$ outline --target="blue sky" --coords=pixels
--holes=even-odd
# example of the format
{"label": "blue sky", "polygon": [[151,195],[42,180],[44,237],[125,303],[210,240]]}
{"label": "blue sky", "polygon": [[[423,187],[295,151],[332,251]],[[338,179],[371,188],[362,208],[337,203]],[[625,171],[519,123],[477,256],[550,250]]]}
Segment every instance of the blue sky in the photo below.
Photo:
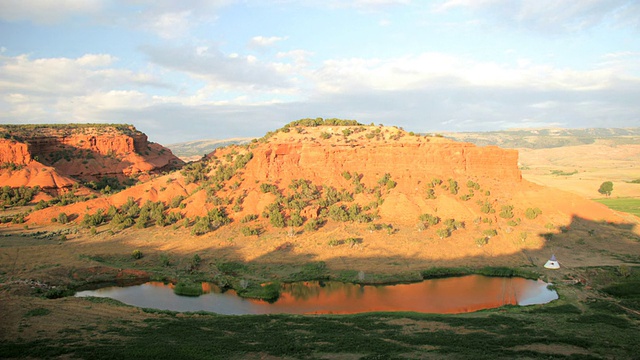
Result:
{"label": "blue sky", "polygon": [[61,123],[68,122],[131,123],[148,134],[151,140],[166,144],[190,140],[258,136],[299,118],[334,117],[399,126],[415,132],[454,131],[480,131],[535,127],[640,127],[640,3],[636,0],[351,0],[270,0],[182,0],[1,0],[0,5],[0,123]]}

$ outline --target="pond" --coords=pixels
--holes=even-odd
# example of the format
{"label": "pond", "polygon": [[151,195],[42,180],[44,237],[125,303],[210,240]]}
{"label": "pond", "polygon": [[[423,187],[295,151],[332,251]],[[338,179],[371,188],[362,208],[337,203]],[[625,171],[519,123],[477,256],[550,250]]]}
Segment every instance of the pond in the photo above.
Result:
{"label": "pond", "polygon": [[427,280],[418,283],[389,285],[361,285],[337,282],[310,281],[282,285],[280,298],[274,304],[259,300],[241,298],[232,290],[222,291],[215,285],[208,283],[202,283],[204,294],[198,297],[190,297],[175,295],[173,291],[174,285],[160,282],[150,282],[140,285],[124,287],[111,287],[75,293],[79,297],[91,296],[112,298],[133,306],[183,312],[190,311],[204,311],[232,315],[255,314],[349,314],[380,311],[409,311],[427,313],[462,313],[500,307],[506,305],[526,305],[547,303],[558,298],[556,290],[549,290],[546,282],[517,278],[505,278],[470,275],[461,277]]}

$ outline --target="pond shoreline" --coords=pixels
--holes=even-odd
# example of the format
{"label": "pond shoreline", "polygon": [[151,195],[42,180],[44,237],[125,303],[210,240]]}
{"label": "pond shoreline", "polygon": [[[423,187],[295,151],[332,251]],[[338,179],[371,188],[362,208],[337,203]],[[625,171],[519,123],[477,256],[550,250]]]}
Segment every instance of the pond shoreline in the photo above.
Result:
{"label": "pond shoreline", "polygon": [[[73,282],[67,286],[68,290],[63,296],[72,295],[74,291],[93,290],[109,286],[116,286],[139,285],[148,281],[160,281],[173,284],[207,282],[213,283],[225,290],[235,290],[241,298],[258,299],[268,301],[275,301],[280,295],[273,292],[273,288],[265,288],[264,284],[288,284],[303,281],[335,281],[345,283],[363,285],[394,285],[419,283],[426,280],[459,277],[470,275],[481,275],[491,277],[519,277],[532,280],[542,279],[540,273],[520,268],[498,267],[432,267],[418,272],[406,273],[362,273],[348,281],[341,273],[333,273],[329,270],[321,274],[312,274],[297,275],[287,279],[274,279],[270,276],[266,276],[260,281],[252,281],[252,286],[242,286],[243,277],[237,276],[213,276],[203,273],[175,276],[169,276],[161,272],[149,271],[138,269],[117,269],[102,265],[97,272],[98,267],[76,270],[72,276]],[[99,271],[99,277],[94,274]]]}
{"label": "pond shoreline", "polygon": [[185,292],[184,285],[159,282],[152,282],[126,287],[114,286],[79,292],[76,297],[108,297],[136,307],[183,312],[203,311],[228,315],[287,314],[354,314],[358,313],[410,311],[424,313],[452,314],[478,311],[512,305],[524,305],[545,304],[559,298],[558,294],[543,281],[526,279],[519,277],[490,277],[482,275],[468,275],[457,277],[432,279],[410,284],[377,285],[352,284],[333,281],[305,281],[271,286],[278,296],[273,302],[243,298],[238,291],[223,289],[211,283],[191,283]]}

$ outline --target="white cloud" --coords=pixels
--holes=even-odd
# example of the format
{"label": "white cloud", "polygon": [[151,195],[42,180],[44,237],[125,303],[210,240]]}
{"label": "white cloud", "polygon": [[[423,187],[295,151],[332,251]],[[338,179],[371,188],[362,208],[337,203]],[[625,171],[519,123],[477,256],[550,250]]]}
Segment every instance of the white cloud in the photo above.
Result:
{"label": "white cloud", "polygon": [[277,58],[285,59],[288,58],[292,59],[294,63],[301,66],[305,66],[309,65],[309,58],[315,54],[310,51],[299,49],[295,49],[297,50],[292,50],[284,52],[278,52],[276,55]]}
{"label": "white cloud", "polygon": [[629,77],[614,68],[605,67],[582,71],[557,68],[549,65],[532,63],[528,61],[518,61],[516,65],[511,65],[492,62],[481,62],[440,53],[425,53],[418,55],[387,59],[369,59],[357,58],[325,61],[322,67],[309,73],[309,77],[314,80],[319,90],[323,92],[336,93],[347,92],[359,89],[374,89],[388,91],[393,91],[417,89],[434,84],[441,86],[466,86],[508,88],[528,87],[542,90],[564,89],[576,91],[607,88],[615,79]]}
{"label": "white cloud", "polygon": [[395,6],[405,6],[411,4],[412,0],[352,0],[348,1],[338,0],[331,0],[327,1],[323,1],[322,4],[327,4],[333,7],[351,7],[366,10],[377,10],[383,8]]}
{"label": "white cloud", "polygon": [[131,88],[149,89],[147,87],[164,88],[168,87],[149,73],[137,73],[130,70],[113,68],[118,59],[108,54],[86,54],[77,58],[43,58],[31,59],[26,54],[13,57],[0,56],[0,119],[6,122],[47,122],[66,121],[77,119],[88,121],[100,119],[99,112],[112,107],[125,107],[132,108],[149,102],[149,100],[142,101],[141,95],[152,98],[138,90],[127,90]]}
{"label": "white cloud", "polygon": [[44,24],[48,25],[61,22],[73,16],[86,15],[96,15],[103,9],[104,1],[98,0],[2,0],[0,3],[0,19],[7,21],[30,21],[37,24]]}
{"label": "white cloud", "polygon": [[227,55],[216,49],[200,47],[195,48],[187,47],[148,47],[141,48],[151,62],[167,69],[188,74],[198,79],[207,81],[209,85],[222,89],[265,90],[277,88],[285,88],[290,86],[287,74],[280,73],[278,64],[264,62],[254,56],[246,56],[235,53]]}
{"label": "white cloud", "polygon": [[138,73],[124,69],[106,68],[115,62],[116,58],[107,54],[87,54],[77,58],[46,58],[30,59],[26,54],[13,57],[0,56],[0,87],[3,92],[25,92],[46,95],[71,95],[80,94],[97,89],[110,89],[114,87],[136,85],[136,86],[147,85],[162,87],[166,86],[150,74]]}
{"label": "white cloud", "polygon": [[192,20],[191,11],[185,10],[185,11],[161,13],[162,14],[152,14],[146,17],[143,27],[155,33],[162,38],[169,39],[179,38],[187,34],[194,21]]}
{"label": "white cloud", "polygon": [[[447,11],[457,8],[468,9],[488,16],[498,26],[506,26],[518,25],[532,30],[546,32],[572,32],[590,28],[602,23],[607,19],[620,22],[631,22],[630,18],[640,16],[640,7],[635,0],[584,0],[580,1],[568,0],[446,0],[434,7],[435,11]],[[640,23],[635,19],[636,26]]]}
{"label": "white cloud", "polygon": [[[190,34],[193,28],[198,26],[216,21],[218,12],[222,8],[235,2],[235,0],[195,0],[185,1],[163,0],[138,0],[133,4],[129,2],[120,0],[119,3],[123,6],[129,6],[135,9],[135,11],[129,11],[125,21],[130,27],[139,27],[155,34],[164,39],[175,39],[184,37]],[[119,13],[113,13],[112,18],[120,17]]]}
{"label": "white cloud", "polygon": [[268,37],[260,36],[256,36],[251,39],[249,43],[249,47],[256,48],[264,47],[268,47],[272,46],[276,43],[287,39],[287,37],[280,37],[276,36]]}
{"label": "white cloud", "polygon": [[200,80],[183,87],[168,87],[152,73],[118,69],[118,59],[109,54],[87,54],[74,58],[32,58],[26,55],[12,57],[0,54],[0,122],[60,122],[64,121],[133,122],[154,140],[168,143],[204,137],[259,136],[292,120],[305,117],[331,117],[354,118],[364,122],[391,123],[416,131],[457,130],[487,130],[529,125],[560,124],[567,126],[629,126],[640,111],[640,81],[630,69],[638,69],[637,53],[622,52],[603,55],[601,62],[586,70],[565,69],[531,60],[516,59],[511,63],[485,61],[435,52],[389,58],[335,58],[316,66],[308,60],[314,54],[300,49],[277,53],[275,62],[244,54],[225,54],[213,46],[199,44],[191,47],[148,47],[143,49],[151,61],[151,67],[171,79],[191,77]]}

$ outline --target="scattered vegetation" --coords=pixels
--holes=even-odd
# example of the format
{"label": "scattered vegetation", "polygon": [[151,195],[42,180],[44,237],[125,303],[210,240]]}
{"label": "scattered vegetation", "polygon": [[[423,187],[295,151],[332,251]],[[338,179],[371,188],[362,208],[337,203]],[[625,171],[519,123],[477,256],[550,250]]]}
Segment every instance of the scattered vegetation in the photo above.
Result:
{"label": "scattered vegetation", "polygon": [[5,208],[17,206],[24,206],[31,202],[35,195],[37,195],[40,191],[40,186],[30,187],[22,186],[17,188],[13,188],[9,186],[4,186],[0,188],[0,205]]}
{"label": "scattered vegetation", "polygon": [[569,176],[577,174],[578,172],[579,171],[575,170],[572,172],[567,172],[559,170],[552,170],[550,171],[552,175],[561,176]]}

